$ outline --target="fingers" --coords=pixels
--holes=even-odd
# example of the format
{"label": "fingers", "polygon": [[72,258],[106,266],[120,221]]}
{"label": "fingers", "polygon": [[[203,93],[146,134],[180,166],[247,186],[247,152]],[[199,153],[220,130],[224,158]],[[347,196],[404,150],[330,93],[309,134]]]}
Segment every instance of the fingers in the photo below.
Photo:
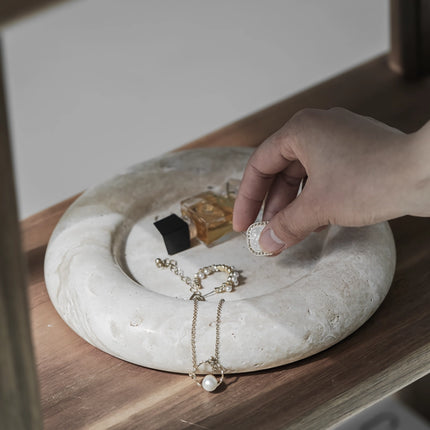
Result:
{"label": "fingers", "polygon": [[[293,157],[287,159],[282,153],[281,143],[276,133],[265,141],[255,152],[249,160],[243,176],[241,184],[235,204],[233,218],[233,228],[237,231],[245,231],[249,225],[254,222],[265,198],[277,174],[285,169],[291,164]],[[282,145],[288,145],[288,136],[283,136]]]}
{"label": "fingers", "polygon": [[306,237],[312,232],[319,229],[328,223],[320,221],[321,215],[318,210],[312,202],[305,188],[303,192],[285,208],[281,210],[272,218],[267,226],[263,231],[260,238],[260,246],[264,251],[272,253],[276,255],[288,247],[295,245]]}
{"label": "fingers", "polygon": [[277,213],[291,203],[297,195],[301,181],[306,174],[305,169],[299,161],[294,161],[289,165],[287,169],[277,175],[271,186],[269,193],[266,199],[263,218],[265,220],[269,220]]}
{"label": "fingers", "polygon": [[264,174],[253,165],[250,160],[244,174],[234,206],[233,219],[233,228],[237,231],[244,231],[255,220],[269,188],[273,180],[273,176]]}

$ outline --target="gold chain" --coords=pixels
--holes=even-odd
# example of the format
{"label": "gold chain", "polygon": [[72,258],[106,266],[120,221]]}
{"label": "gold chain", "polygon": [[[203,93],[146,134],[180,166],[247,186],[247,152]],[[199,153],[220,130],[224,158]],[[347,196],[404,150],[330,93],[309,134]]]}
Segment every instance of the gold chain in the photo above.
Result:
{"label": "gold chain", "polygon": [[[214,355],[207,360],[197,363],[196,342],[196,337],[199,301],[205,301],[205,298],[213,294],[231,292],[239,285],[239,273],[233,267],[222,264],[219,264],[203,267],[195,274],[193,279],[184,275],[183,271],[179,268],[175,260],[157,258],[155,261],[157,268],[167,268],[189,286],[192,293],[193,293],[189,300],[193,300],[193,314],[191,330],[191,354],[193,370],[189,375],[198,385],[209,391],[213,391],[223,382],[225,369],[220,363],[219,357],[220,343],[220,336],[221,314],[225,299],[220,299],[217,308],[215,338],[215,348]],[[216,272],[225,272],[228,276],[226,281],[203,296],[200,291],[203,287],[201,281]],[[214,373],[220,373],[218,381],[213,374],[208,374],[200,381],[197,380],[197,373],[203,364],[209,365]]]}
{"label": "gold chain", "polygon": [[181,281],[192,287],[194,283],[193,282],[190,277],[186,277],[181,269],[177,266],[177,262],[174,260],[156,258],[155,262],[158,268],[167,268],[173,273],[177,276],[180,277]]}
{"label": "gold chain", "polygon": [[221,317],[222,307],[225,301],[224,299],[221,299],[218,304],[217,309],[216,330],[215,354],[215,358],[218,363],[219,361],[219,357],[220,337],[220,331]]}
{"label": "gold chain", "polygon": [[[193,373],[197,372],[199,366],[197,362],[196,353],[196,330],[198,315],[198,304],[200,300],[196,299],[193,299],[194,304],[192,324],[191,333],[191,347],[192,355]],[[215,351],[213,357],[211,357],[211,361],[218,366],[221,367],[219,363],[220,334],[220,330],[221,318],[222,307],[225,301],[224,299],[221,299],[218,304],[217,308],[216,329]]]}
{"label": "gold chain", "polygon": [[[190,290],[193,294],[190,299],[197,297],[201,300],[205,300],[205,298],[211,295],[220,293],[231,292],[239,285],[239,280],[240,276],[238,271],[234,267],[223,264],[215,264],[201,268],[196,273],[193,279],[184,275],[184,272],[178,266],[176,260],[156,258],[155,263],[158,268],[167,268],[189,286]],[[216,287],[211,291],[204,295],[202,295],[200,291],[203,287],[202,280],[217,272],[225,272],[227,275],[227,280],[217,287]]]}
{"label": "gold chain", "polygon": [[193,301],[194,304],[193,313],[191,332],[191,346],[192,358],[193,372],[195,373],[197,367],[196,350],[196,329],[198,313],[198,304],[199,300],[195,299]]}

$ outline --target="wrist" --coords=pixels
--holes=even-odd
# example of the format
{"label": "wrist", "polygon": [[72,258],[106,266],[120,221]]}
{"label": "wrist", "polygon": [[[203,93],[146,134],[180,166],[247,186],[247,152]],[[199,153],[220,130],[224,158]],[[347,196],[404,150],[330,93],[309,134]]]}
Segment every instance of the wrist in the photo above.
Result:
{"label": "wrist", "polygon": [[409,184],[410,192],[409,209],[406,214],[417,216],[430,216],[430,121],[426,125],[417,132],[408,136],[410,140],[409,144],[410,148],[409,171]]}

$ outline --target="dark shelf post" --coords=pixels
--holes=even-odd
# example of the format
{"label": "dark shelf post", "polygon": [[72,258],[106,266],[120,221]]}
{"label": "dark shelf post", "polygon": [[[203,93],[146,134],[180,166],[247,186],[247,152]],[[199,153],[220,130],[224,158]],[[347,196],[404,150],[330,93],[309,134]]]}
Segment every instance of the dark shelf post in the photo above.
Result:
{"label": "dark shelf post", "polygon": [[13,169],[8,121],[3,58],[0,38],[0,346],[0,425],[3,430],[37,430],[42,428],[37,378],[34,360],[31,335],[27,295],[26,268],[21,248],[20,231],[17,213]]}
{"label": "dark shelf post", "polygon": [[389,56],[389,64],[392,70],[400,74],[406,78],[418,78],[430,73],[430,0],[390,0],[390,14],[391,44]]}

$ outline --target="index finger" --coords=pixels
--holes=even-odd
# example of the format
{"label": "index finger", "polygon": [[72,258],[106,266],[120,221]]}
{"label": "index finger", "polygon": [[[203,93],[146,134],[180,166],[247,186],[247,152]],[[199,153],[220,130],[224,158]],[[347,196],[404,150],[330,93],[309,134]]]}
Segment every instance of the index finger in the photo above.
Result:
{"label": "index finger", "polygon": [[286,168],[296,157],[289,155],[285,157],[285,152],[292,152],[290,151],[285,151],[285,142],[281,142],[276,133],[261,144],[250,158],[246,167],[235,203],[233,217],[233,228],[237,231],[243,231],[247,229],[250,224],[254,222],[275,176]]}

